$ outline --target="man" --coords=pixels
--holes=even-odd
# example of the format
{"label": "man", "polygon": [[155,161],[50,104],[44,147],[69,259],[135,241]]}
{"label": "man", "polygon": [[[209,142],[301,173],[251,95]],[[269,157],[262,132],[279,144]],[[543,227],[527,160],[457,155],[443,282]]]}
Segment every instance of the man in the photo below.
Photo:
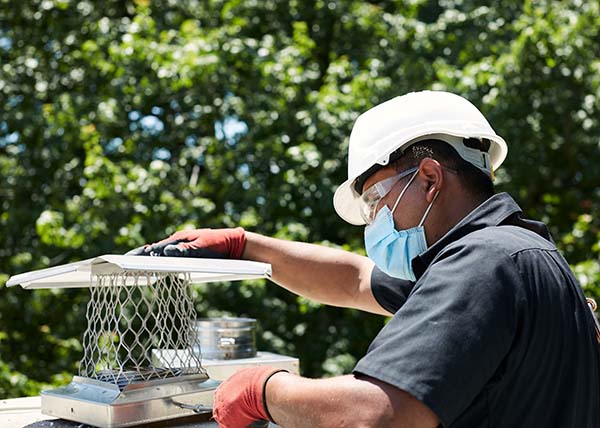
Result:
{"label": "man", "polygon": [[492,175],[506,157],[507,147],[478,110],[466,100],[450,93],[424,91],[395,98],[360,115],[350,136],[348,180],[339,187],[334,198],[335,209],[342,218],[355,225],[365,224],[365,244],[369,258],[315,245],[279,240],[236,229],[184,231],[143,249],[143,253],[174,256],[210,256],[242,258],[272,263],[274,281],[293,292],[324,303],[392,316],[350,375],[314,380],[263,367],[241,370],[221,385],[215,395],[214,418],[225,428],[244,428],[264,419],[274,421],[283,427],[600,427],[600,358],[593,328],[593,319],[578,283],[542,223],[522,219],[520,207],[506,194],[493,194]]}

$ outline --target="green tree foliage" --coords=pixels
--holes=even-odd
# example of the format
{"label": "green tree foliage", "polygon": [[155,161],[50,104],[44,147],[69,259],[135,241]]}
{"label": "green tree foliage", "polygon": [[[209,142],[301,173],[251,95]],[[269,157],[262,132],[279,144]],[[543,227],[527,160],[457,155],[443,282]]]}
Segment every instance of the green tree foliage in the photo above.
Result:
{"label": "green tree foliage", "polygon": [[[0,0],[0,307],[0,397],[33,394],[47,383],[62,383],[77,370],[88,290],[24,291],[3,286],[9,275],[107,253],[120,253],[184,227],[241,226],[265,234],[362,251],[362,230],[343,223],[335,214],[331,203],[334,187],[344,179],[347,142],[352,123],[360,112],[393,96],[424,88],[445,89],[464,95],[480,107],[510,146],[509,158],[497,175],[498,189],[510,191],[531,216],[548,222],[559,246],[568,257],[588,295],[600,296],[600,159],[598,111],[600,107],[600,7],[598,1],[505,1],[491,7],[469,0],[324,1],[320,0],[136,0]],[[380,317],[322,306],[297,297],[267,282],[198,285],[196,300],[201,315],[235,314],[257,317],[261,322],[260,347],[301,357],[304,374],[318,376],[348,372],[384,322]]]}

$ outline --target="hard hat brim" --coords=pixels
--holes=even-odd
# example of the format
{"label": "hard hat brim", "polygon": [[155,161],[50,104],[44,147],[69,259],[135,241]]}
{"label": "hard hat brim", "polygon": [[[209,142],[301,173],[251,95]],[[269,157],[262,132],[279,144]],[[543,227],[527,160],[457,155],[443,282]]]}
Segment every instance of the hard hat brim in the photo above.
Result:
{"label": "hard hat brim", "polygon": [[[353,188],[353,184],[357,177],[345,180],[336,190],[333,199],[334,208],[337,214],[345,221],[353,225],[360,226],[366,224],[360,213],[360,197]],[[492,172],[496,170],[503,162],[507,156],[508,148],[506,142],[500,137],[496,135],[484,136],[489,138],[493,144],[490,150],[492,154]],[[467,138],[467,136],[454,134],[456,137]],[[415,144],[412,139],[408,145]],[[429,137],[434,134],[430,134],[423,137]],[[446,135],[452,135],[449,131]]]}
{"label": "hard hat brim", "polygon": [[352,187],[354,180],[348,179],[337,188],[334,194],[333,201],[335,211],[342,219],[351,224],[358,226],[366,224],[361,215],[360,214],[360,197]]}

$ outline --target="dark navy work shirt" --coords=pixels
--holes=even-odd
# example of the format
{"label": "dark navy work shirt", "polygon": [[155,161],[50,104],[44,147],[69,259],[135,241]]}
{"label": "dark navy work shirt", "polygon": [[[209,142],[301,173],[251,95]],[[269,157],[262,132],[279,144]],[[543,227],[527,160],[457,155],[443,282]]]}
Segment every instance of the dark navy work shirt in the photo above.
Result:
{"label": "dark navy work shirt", "polygon": [[508,194],[498,194],[483,203],[424,253],[412,261],[417,283],[391,278],[375,267],[371,279],[373,293],[380,304],[394,315],[373,341],[366,355],[358,363],[353,372],[376,378],[410,393],[434,411],[445,428],[542,427],[571,428],[600,428],[600,357],[593,328],[593,321],[581,289],[564,258],[560,255],[542,223],[521,219],[521,209]]}

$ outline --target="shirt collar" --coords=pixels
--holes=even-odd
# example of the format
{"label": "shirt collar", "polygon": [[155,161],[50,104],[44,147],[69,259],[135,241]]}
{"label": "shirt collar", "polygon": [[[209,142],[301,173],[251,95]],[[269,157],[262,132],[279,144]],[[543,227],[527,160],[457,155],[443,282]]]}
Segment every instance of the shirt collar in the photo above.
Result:
{"label": "shirt collar", "polygon": [[436,242],[423,253],[415,258],[412,262],[414,272],[417,280],[421,277],[436,256],[449,244],[473,232],[489,227],[510,224],[532,230],[550,241],[553,241],[545,225],[540,222],[525,219],[521,218],[522,210],[510,195],[506,193],[500,193],[493,196],[484,202],[472,211]]}

